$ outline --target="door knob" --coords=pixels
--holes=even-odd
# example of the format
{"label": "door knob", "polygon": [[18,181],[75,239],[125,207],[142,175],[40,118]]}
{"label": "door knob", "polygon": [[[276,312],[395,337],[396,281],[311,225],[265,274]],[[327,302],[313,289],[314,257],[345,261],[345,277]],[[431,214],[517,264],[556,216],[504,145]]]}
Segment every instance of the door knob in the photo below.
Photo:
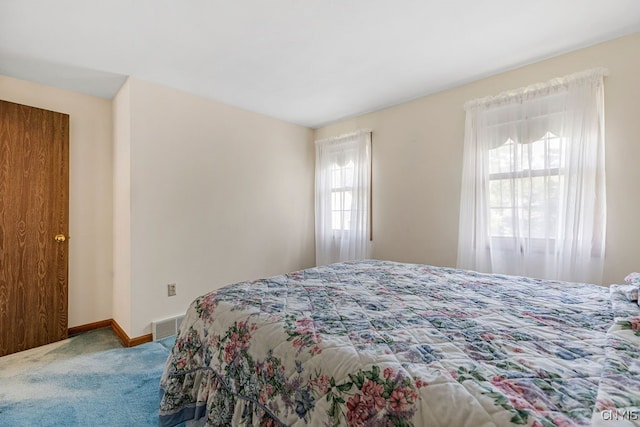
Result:
{"label": "door knob", "polygon": [[58,243],[62,243],[66,241],[66,236],[63,234],[57,234],[54,238],[54,240]]}

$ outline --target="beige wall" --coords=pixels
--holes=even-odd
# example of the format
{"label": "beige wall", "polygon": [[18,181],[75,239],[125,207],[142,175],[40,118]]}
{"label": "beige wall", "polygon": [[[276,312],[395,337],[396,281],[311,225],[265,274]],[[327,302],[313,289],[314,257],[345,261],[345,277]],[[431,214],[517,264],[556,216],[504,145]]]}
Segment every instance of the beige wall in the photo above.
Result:
{"label": "beige wall", "polygon": [[640,95],[640,33],[632,35],[554,58],[390,108],[340,122],[317,130],[314,139],[330,137],[362,128],[373,128],[373,256],[377,258],[449,266],[456,265],[460,189],[464,131],[464,104],[467,100],[487,96],[594,67],[603,66],[610,70],[610,75],[605,81],[607,195],[608,212],[607,243],[604,284],[620,282],[628,272],[640,270],[638,247],[640,240],[640,224],[637,219],[640,208],[640,166],[640,118],[637,105]]}
{"label": "beige wall", "polygon": [[112,131],[111,101],[16,79],[0,76],[0,99],[64,113],[70,114],[70,196],[69,287],[69,327],[111,318],[112,304],[112,159],[111,151]]}
{"label": "beige wall", "polygon": [[113,208],[113,307],[112,316],[124,330],[130,330],[131,324],[131,197],[130,193],[131,181],[131,161],[130,156],[131,144],[130,84],[127,80],[113,100]]}
{"label": "beige wall", "polygon": [[[128,326],[121,324],[131,337],[150,332],[150,322],[185,312],[190,302],[199,295],[232,282],[270,276],[314,265],[313,210],[313,134],[311,130],[137,79],[128,79],[130,127],[130,141],[119,146],[130,145],[130,204],[131,274],[130,278],[131,320]],[[168,298],[166,285],[171,282],[177,283],[177,296]],[[116,177],[116,195],[129,190],[120,188],[127,180]],[[119,216],[128,214],[117,209],[115,223],[119,223]],[[126,228],[116,227],[116,233],[126,232]],[[115,289],[121,289],[121,284],[115,283]],[[116,139],[124,138],[116,132]]]}

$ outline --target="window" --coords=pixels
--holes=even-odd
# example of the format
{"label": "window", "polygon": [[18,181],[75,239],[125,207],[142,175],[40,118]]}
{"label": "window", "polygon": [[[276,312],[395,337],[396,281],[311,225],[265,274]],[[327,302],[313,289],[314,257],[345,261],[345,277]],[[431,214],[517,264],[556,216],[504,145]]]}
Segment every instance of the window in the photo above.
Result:
{"label": "window", "polygon": [[352,202],[353,188],[354,165],[353,161],[349,161],[347,164],[342,166],[336,163],[332,163],[330,167],[331,179],[331,223],[333,231],[347,231],[351,229]]}
{"label": "window", "polygon": [[368,254],[368,241],[370,222],[370,186],[371,164],[371,133],[367,130],[331,139],[316,141],[316,188],[315,192],[316,254],[317,266],[335,262],[367,258]]}
{"label": "window", "polygon": [[565,139],[547,131],[543,138],[528,144],[521,144],[509,139],[502,145],[489,151],[489,185],[490,235],[494,238],[514,238],[520,236],[527,236],[532,239],[554,239],[558,225],[558,204],[562,196],[564,161]]}
{"label": "window", "polygon": [[604,68],[583,72],[487,98],[471,101],[465,105],[466,115],[458,249],[458,266],[483,272],[522,275],[560,280],[601,283],[605,248],[606,200],[604,157]]}

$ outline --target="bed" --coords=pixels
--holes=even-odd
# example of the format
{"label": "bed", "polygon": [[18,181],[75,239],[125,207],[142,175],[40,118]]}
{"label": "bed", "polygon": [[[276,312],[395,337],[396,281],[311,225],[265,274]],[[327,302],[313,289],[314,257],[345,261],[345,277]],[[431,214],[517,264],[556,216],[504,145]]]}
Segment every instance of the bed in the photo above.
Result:
{"label": "bed", "polygon": [[610,425],[614,421],[640,426],[640,308],[615,286],[605,287],[501,275],[490,275],[456,269],[383,261],[365,260],[312,268],[266,279],[231,285],[197,298],[188,309],[161,379],[159,425],[169,426],[196,419],[201,425],[295,426],[493,426]]}

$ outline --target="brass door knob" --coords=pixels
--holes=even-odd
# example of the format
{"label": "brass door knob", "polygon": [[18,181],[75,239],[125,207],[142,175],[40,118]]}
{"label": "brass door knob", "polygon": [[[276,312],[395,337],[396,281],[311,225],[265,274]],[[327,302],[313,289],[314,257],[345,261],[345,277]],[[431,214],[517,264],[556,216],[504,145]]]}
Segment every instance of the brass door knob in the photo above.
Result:
{"label": "brass door knob", "polygon": [[54,238],[54,240],[58,243],[62,243],[66,241],[66,236],[62,234],[57,234]]}

